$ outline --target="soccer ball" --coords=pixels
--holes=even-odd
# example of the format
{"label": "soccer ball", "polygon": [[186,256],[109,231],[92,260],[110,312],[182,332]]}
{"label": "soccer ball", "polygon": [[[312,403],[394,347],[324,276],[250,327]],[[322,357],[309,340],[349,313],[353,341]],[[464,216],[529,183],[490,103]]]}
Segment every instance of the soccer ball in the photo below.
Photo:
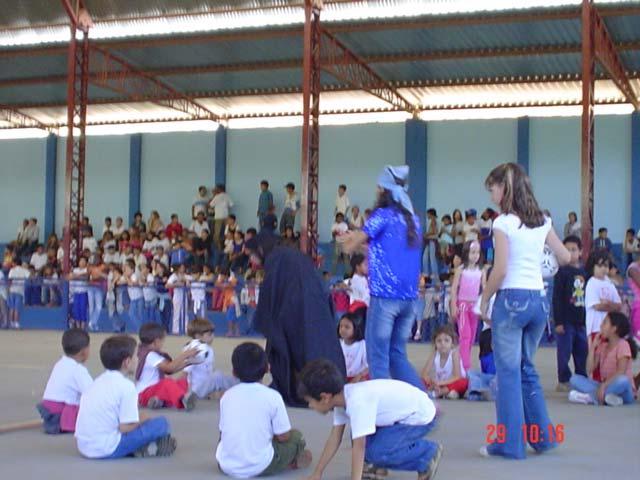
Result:
{"label": "soccer ball", "polygon": [[542,275],[545,279],[553,277],[557,273],[559,266],[557,259],[555,255],[548,245],[545,245],[543,253],[542,261],[541,266]]}
{"label": "soccer ball", "polygon": [[194,339],[185,345],[183,351],[195,348],[199,351],[195,356],[191,357],[190,362],[192,364],[199,364],[204,362],[207,358],[209,354],[206,344],[202,343],[200,340]]}

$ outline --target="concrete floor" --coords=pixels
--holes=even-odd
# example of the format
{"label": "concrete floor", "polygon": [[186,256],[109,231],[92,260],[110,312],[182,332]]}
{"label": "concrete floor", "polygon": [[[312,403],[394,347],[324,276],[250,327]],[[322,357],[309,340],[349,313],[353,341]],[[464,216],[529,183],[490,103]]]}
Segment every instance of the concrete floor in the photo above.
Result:
{"label": "concrete floor", "polygon": [[[485,441],[487,425],[495,422],[493,403],[458,401],[444,401],[441,405],[444,414],[439,427],[431,437],[442,443],[445,450],[437,476],[438,480],[471,478],[482,480],[557,478],[586,480],[601,479],[610,471],[620,478],[637,477],[640,470],[638,447],[640,439],[640,409],[638,405],[616,408],[601,408],[568,404],[565,395],[555,393],[555,351],[549,347],[539,350],[537,360],[553,421],[564,425],[565,441],[558,450],[543,456],[532,456],[525,461],[480,458],[476,451]],[[223,478],[215,466],[214,451],[217,442],[218,401],[202,401],[191,413],[166,411],[179,445],[175,456],[165,459],[102,461],[85,460],[77,453],[73,436],[47,436],[36,430],[16,432],[0,435],[0,462],[3,480],[42,478],[53,480],[75,478],[95,479],[132,478],[175,479],[184,476],[192,480]],[[42,331],[1,331],[0,339],[0,424],[37,418],[34,406],[40,399],[51,367],[60,355],[60,332]],[[303,432],[315,458],[319,457],[327,434],[331,427],[331,419],[307,410],[289,409],[292,424]],[[334,480],[348,479],[350,470],[350,443],[346,441],[323,478]],[[218,369],[230,371],[230,351],[241,341],[221,338],[214,341]],[[93,354],[87,365],[94,376],[101,372],[98,355],[99,346],[105,335],[92,335]],[[409,346],[411,360],[420,368],[430,346],[420,344]],[[187,341],[183,338],[170,337],[166,345],[168,352],[175,352]],[[415,478],[415,474],[393,472],[389,479]],[[280,478],[303,478],[307,472],[292,472]]]}

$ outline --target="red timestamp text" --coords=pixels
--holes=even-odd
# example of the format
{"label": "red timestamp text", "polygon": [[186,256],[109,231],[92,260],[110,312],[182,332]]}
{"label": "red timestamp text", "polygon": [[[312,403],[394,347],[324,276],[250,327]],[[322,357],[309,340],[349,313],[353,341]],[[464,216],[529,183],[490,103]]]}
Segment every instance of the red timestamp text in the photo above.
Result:
{"label": "red timestamp text", "polygon": [[[545,428],[537,424],[526,425],[525,423],[522,427],[522,435],[525,443],[536,444],[542,442],[563,443],[565,438],[564,424],[558,424],[554,425],[550,424]],[[503,444],[507,442],[508,435],[504,424],[488,424],[486,427],[487,432],[486,439],[486,443],[493,444]]]}

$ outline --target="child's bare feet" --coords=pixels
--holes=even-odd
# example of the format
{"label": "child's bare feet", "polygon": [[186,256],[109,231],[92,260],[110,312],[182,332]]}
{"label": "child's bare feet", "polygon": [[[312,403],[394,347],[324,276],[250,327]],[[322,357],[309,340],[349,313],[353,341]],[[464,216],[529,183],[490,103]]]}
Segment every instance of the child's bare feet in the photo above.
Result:
{"label": "child's bare feet", "polygon": [[189,391],[183,396],[182,400],[182,404],[185,410],[186,411],[190,411],[194,409],[196,404],[197,398],[195,394],[193,392]]}

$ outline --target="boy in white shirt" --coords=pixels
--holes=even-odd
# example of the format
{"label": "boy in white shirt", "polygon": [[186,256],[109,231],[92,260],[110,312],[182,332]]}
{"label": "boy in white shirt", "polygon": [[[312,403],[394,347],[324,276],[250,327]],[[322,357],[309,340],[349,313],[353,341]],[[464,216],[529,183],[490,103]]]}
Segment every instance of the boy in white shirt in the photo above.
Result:
{"label": "boy in white shirt", "polygon": [[599,333],[602,322],[609,312],[619,312],[622,307],[621,299],[615,286],[607,276],[610,264],[610,257],[608,251],[604,250],[594,250],[590,255],[587,261],[587,272],[590,277],[586,284],[585,293],[586,323],[586,331],[589,347],[594,339]]}
{"label": "boy in white shirt", "polygon": [[164,376],[179,372],[192,363],[190,359],[198,353],[197,349],[191,348],[185,350],[174,359],[162,350],[166,336],[166,332],[163,326],[156,323],[147,323],[141,326],[139,333],[140,343],[138,350],[138,363],[135,374],[139,405],[154,409],[164,407],[191,410],[195,407],[196,397],[189,389],[186,377],[176,379]]}
{"label": "boy in white shirt", "polygon": [[215,369],[214,362],[215,359],[214,352],[211,346],[214,336],[214,326],[210,321],[204,318],[196,318],[189,323],[187,330],[188,335],[195,340],[188,344],[192,346],[199,341],[199,346],[204,349],[204,361],[200,363],[195,363],[188,366],[184,369],[188,375],[189,389],[196,394],[198,398],[203,399],[214,393],[227,390],[239,382],[235,377],[225,375],[220,371]]}
{"label": "boy in white shirt", "polygon": [[38,244],[35,251],[32,255],[30,261],[30,265],[34,267],[36,273],[41,274],[42,270],[48,261],[48,256],[44,249],[44,247],[42,244]]}
{"label": "boy in white shirt", "polygon": [[266,353],[263,348],[254,343],[246,342],[237,346],[232,353],[233,373],[242,382],[226,391],[220,402],[220,439],[216,452],[216,459],[223,474],[238,478],[249,478],[259,476],[275,475],[290,469],[307,468],[312,460],[311,452],[305,449],[306,443],[300,431],[292,430],[283,399],[278,392],[260,383],[269,369]]}
{"label": "boy in white shirt", "polygon": [[320,358],[307,364],[301,373],[298,395],[307,401],[311,409],[323,414],[333,411],[333,428],[326,443],[321,457],[310,479],[319,480],[340,446],[346,425],[350,426],[353,443],[352,448],[351,479],[369,478],[381,469],[418,471],[418,480],[430,480],[434,478],[442,452],[442,446],[424,438],[433,427],[436,413],[436,407],[426,393],[405,382],[387,379],[381,379],[345,385],[343,376],[332,362]]}
{"label": "boy in white shirt", "polygon": [[143,286],[142,290],[144,302],[144,323],[152,322],[156,322],[158,317],[157,313],[158,297],[155,282],[155,277],[151,272],[147,264],[146,263],[140,266],[140,282]]}
{"label": "boy in white shirt", "polygon": [[173,311],[172,325],[171,327],[172,333],[177,334],[184,331],[184,326],[188,311],[188,302],[187,289],[192,279],[187,273],[186,266],[183,264],[178,266],[176,271],[168,278],[166,285],[167,289],[173,289],[173,295],[172,299]]}
{"label": "boy in white shirt", "polygon": [[130,301],[129,306],[129,317],[131,329],[138,330],[143,323],[144,309],[144,302],[142,284],[139,274],[136,271],[136,265],[133,259],[129,259],[125,261],[123,272],[126,283],[128,285],[127,292]]}
{"label": "boy in white shirt", "polygon": [[144,457],[153,456],[171,456],[176,448],[176,440],[171,436],[168,421],[163,417],[148,419],[138,413],[138,398],[134,384],[127,377],[135,370],[136,362],[134,356],[136,349],[135,339],[125,335],[116,335],[104,340],[100,350],[100,359],[106,371],[97,378],[81,397],[75,435],[79,452],[85,457],[95,459],[120,458],[128,456]]}
{"label": "boy in white shirt", "polygon": [[348,262],[347,258],[347,254],[343,252],[340,237],[348,233],[349,229],[348,225],[345,221],[345,215],[342,213],[337,213],[335,217],[335,222],[332,226],[331,233],[335,244],[334,251],[334,256],[332,264],[332,271],[335,275],[338,262],[339,262],[346,266]]}
{"label": "boy in white shirt", "polygon": [[336,198],[334,214],[342,213],[345,218],[346,218],[349,212],[350,206],[350,201],[346,193],[347,189],[346,185],[343,184],[339,186]]}
{"label": "boy in white shirt", "polygon": [[370,294],[367,277],[368,273],[368,263],[366,257],[361,254],[354,254],[351,259],[351,267],[353,272],[354,272],[350,282],[350,304],[357,302],[362,302],[369,306],[370,298]]}
{"label": "boy in white shirt", "polygon": [[465,212],[465,222],[463,226],[464,242],[475,241],[479,238],[480,229],[477,223],[476,219],[477,211],[474,209],[470,209]]}
{"label": "boy in white shirt", "polygon": [[25,287],[26,279],[30,278],[30,273],[27,262],[23,262],[21,266],[17,257],[14,261],[15,266],[11,268],[8,275],[8,279],[10,283],[7,305],[9,312],[9,319],[10,327],[15,329],[19,328],[20,315],[24,305]]}
{"label": "boy in white shirt", "polygon": [[89,357],[89,349],[90,339],[88,333],[79,329],[71,329],[64,332],[62,339],[63,355],[54,366],[45,389],[42,402],[36,406],[43,420],[44,432],[50,434],[56,434],[75,431],[75,427],[81,395],[91,386],[93,379],[84,365]]}
{"label": "boy in white shirt", "polygon": [[70,284],[70,292],[72,295],[72,307],[71,318],[72,326],[78,328],[86,330],[88,317],[88,284],[89,276],[86,257],[80,257],[78,261],[78,267],[74,268],[69,276]]}
{"label": "boy in white shirt", "polygon": [[119,239],[122,234],[126,229],[125,224],[124,226],[122,217],[116,217],[115,224],[115,225],[111,230],[113,234],[115,239]]}
{"label": "boy in white shirt", "polygon": [[121,263],[120,255],[116,252],[116,248],[115,241],[110,241],[105,245],[106,252],[103,256],[103,263],[108,265],[111,264],[116,264],[120,265]]}

